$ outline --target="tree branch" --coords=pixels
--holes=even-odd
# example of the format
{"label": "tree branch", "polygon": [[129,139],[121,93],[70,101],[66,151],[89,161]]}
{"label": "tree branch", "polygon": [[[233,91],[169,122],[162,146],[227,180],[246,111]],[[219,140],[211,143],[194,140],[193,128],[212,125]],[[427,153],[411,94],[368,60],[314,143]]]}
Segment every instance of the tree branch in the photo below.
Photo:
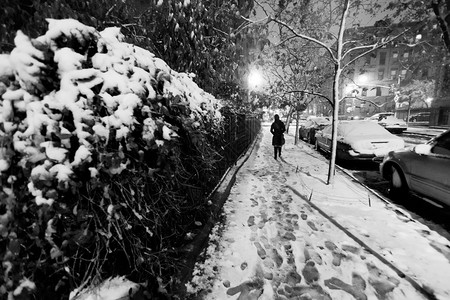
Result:
{"label": "tree branch", "polygon": [[[353,98],[360,101],[368,102],[379,108],[380,108],[387,104],[387,102],[385,102],[381,104],[379,104],[371,100],[361,98],[357,96],[351,97],[345,96],[347,97],[343,97],[340,101],[345,99],[348,98]],[[377,98],[373,98],[376,99],[380,97],[375,97]]]}
{"label": "tree branch", "polygon": [[374,51],[375,50],[380,48],[398,38],[410,30],[411,29],[408,29],[390,39],[387,40],[381,43],[371,44],[373,45],[360,46],[349,49],[342,57],[343,59],[353,51],[361,50],[366,49],[371,49],[369,50],[364,52],[357,56],[353,59],[351,60],[342,67],[342,69],[344,69],[351,64],[360,58]]}
{"label": "tree branch", "polygon": [[294,93],[304,93],[321,97],[327,100],[330,105],[333,105],[333,103],[331,99],[330,99],[326,96],[320,93],[314,92],[315,91],[301,90],[290,90],[292,91],[283,92],[283,96],[287,94]]}
{"label": "tree branch", "polygon": [[440,27],[443,35],[443,40],[448,51],[450,51],[450,33],[449,33],[447,25],[441,14],[439,10],[439,5],[441,4],[441,0],[436,0],[438,1],[431,1],[431,6],[434,13],[435,14]]}
{"label": "tree branch", "polygon": [[306,35],[299,33],[293,28],[284,22],[276,19],[277,18],[270,18],[270,16],[268,22],[272,21],[287,28],[290,31],[297,37],[313,42],[323,47],[330,55],[335,63],[337,62],[337,59],[331,49],[331,48],[322,42],[316,39]]}

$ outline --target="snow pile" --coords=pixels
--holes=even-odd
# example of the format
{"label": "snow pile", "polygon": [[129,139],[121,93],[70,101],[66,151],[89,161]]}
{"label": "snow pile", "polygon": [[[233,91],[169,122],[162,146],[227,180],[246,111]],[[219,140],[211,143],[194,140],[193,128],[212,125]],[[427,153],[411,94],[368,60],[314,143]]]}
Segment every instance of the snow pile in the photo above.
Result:
{"label": "snow pile", "polygon": [[[31,39],[19,31],[15,39],[15,47],[11,53],[0,55],[0,178],[1,182],[0,201],[5,208],[0,216],[0,234],[3,238],[20,244],[13,222],[13,212],[20,210],[24,212],[31,207],[36,210],[49,206],[56,210],[62,208],[66,209],[67,201],[76,199],[80,183],[89,181],[98,185],[99,178],[113,177],[122,173],[126,169],[133,170],[137,165],[151,174],[163,169],[172,148],[176,146],[180,136],[180,130],[184,133],[205,134],[204,128],[219,128],[222,119],[219,112],[220,102],[197,86],[192,80],[193,75],[172,71],[166,63],[145,49],[124,42],[119,28],[108,28],[101,32],[71,19],[59,20],[49,19],[49,28],[45,34],[35,39]],[[61,256],[60,246],[52,237],[56,231],[53,227],[53,218],[61,216],[57,214],[52,218],[40,217],[38,221],[47,226],[46,240],[51,246],[52,260]],[[6,253],[1,254],[5,266],[20,256],[10,248]],[[24,278],[13,280],[10,273],[11,268],[6,268],[5,280],[9,290]],[[76,206],[72,214],[77,215]]]}
{"label": "snow pile", "polygon": [[[29,190],[35,197],[37,204],[53,204],[55,197],[45,196],[45,190],[36,187],[43,182],[56,178],[66,189],[74,169],[85,163],[96,169],[99,167],[92,163],[92,150],[102,145],[107,145],[110,139],[128,142],[137,128],[137,124],[143,124],[142,138],[150,148],[153,143],[160,146],[178,135],[174,126],[157,117],[167,109],[166,101],[173,101],[194,122],[204,118],[220,119],[217,110],[219,104],[213,96],[200,89],[187,74],[174,72],[162,61],[146,50],[120,41],[122,37],[118,28],[109,28],[99,33],[92,28],[73,20],[49,20],[49,31],[34,42],[19,31],[15,40],[16,47],[9,56],[3,54],[0,58],[0,65],[11,66],[3,69],[2,75],[14,75],[20,86],[11,84],[2,96],[0,122],[4,124],[0,135],[12,137],[14,154],[6,155],[4,147],[0,158],[1,172],[6,172],[11,162],[11,156],[20,153],[21,159],[18,164],[23,167],[29,160],[36,164],[31,173]],[[45,62],[49,53],[53,53],[53,63],[57,64],[58,81],[52,84],[61,88],[48,91],[46,89],[48,66]],[[96,40],[98,52],[89,59],[88,54],[76,53],[77,48],[84,47]],[[72,38],[77,45],[74,49],[67,47],[60,48],[60,39]],[[125,162],[119,165],[113,165],[107,170],[113,174],[119,174],[129,163]],[[41,47],[46,46],[47,53],[34,46],[35,42]],[[25,116],[19,123],[16,119],[18,115]],[[135,111],[140,111],[138,117]]]}

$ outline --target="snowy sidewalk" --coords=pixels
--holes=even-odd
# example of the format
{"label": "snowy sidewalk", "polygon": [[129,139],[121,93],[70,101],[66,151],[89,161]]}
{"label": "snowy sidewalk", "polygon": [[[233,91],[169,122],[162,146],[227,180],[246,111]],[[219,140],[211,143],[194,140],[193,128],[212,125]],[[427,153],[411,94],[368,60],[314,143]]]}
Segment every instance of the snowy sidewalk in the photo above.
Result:
{"label": "snowy sidewalk", "polygon": [[450,242],[425,226],[413,220],[406,214],[380,200],[362,187],[337,171],[334,185],[325,185],[329,163],[325,158],[303,142],[296,146],[291,135],[286,135],[286,141],[281,160],[274,160],[269,127],[263,127],[260,140],[248,159],[237,174],[236,181],[224,206],[224,222],[215,226],[211,235],[205,261],[197,263],[192,281],[187,285],[193,299],[406,299],[450,299]]}

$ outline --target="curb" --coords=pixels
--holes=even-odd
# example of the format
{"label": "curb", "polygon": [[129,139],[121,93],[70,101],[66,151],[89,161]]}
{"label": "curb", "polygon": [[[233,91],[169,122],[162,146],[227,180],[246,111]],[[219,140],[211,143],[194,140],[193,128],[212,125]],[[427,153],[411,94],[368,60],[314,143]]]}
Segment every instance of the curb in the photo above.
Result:
{"label": "curb", "polygon": [[367,251],[393,270],[399,277],[404,279],[410,283],[415,289],[428,299],[433,300],[437,300],[436,296],[420,284],[410,276],[406,274],[402,271],[380,254],[369,246],[364,242],[356,236],[325,212],[312,202],[300,194],[297,190],[292,187],[288,185],[287,187],[296,195],[300,198],[308,203],[312,207],[316,210],[325,218],[342,231]]}

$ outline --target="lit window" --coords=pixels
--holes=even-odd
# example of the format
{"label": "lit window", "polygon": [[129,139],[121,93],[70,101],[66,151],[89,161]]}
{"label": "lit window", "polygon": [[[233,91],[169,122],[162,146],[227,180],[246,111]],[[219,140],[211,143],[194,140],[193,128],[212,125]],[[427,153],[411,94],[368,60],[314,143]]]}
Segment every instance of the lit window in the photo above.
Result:
{"label": "lit window", "polygon": [[409,52],[404,52],[403,55],[404,58],[408,58],[409,56]]}
{"label": "lit window", "polygon": [[390,75],[391,73],[391,79],[395,78],[397,75],[398,70],[396,69],[392,69]]}
{"label": "lit window", "polygon": [[393,52],[393,56],[391,57],[396,58],[398,57],[398,52]]}
{"label": "lit window", "polygon": [[384,78],[384,69],[380,69],[378,72],[378,80],[383,80]]}
{"label": "lit window", "polygon": [[401,70],[401,75],[404,77],[406,75],[407,71],[405,70]]}

